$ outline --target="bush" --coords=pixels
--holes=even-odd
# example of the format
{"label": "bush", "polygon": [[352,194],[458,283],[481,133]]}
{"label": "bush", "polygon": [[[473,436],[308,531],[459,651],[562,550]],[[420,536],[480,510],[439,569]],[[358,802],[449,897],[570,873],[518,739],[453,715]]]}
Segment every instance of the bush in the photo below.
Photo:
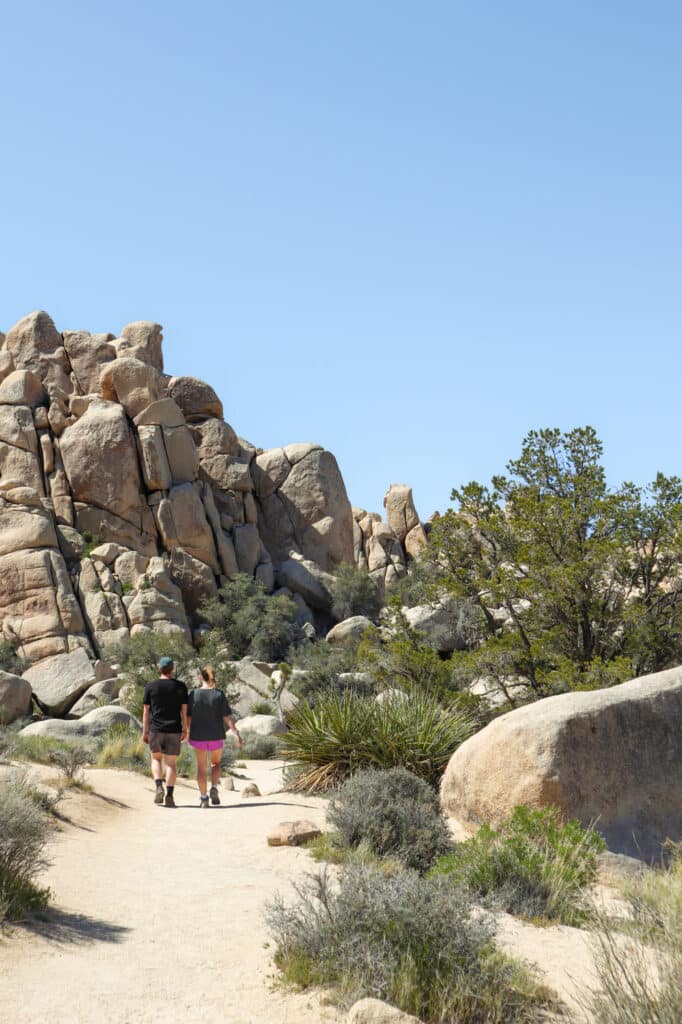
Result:
{"label": "bush", "polygon": [[372,867],[353,865],[343,870],[337,890],[332,890],[325,871],[306,885],[295,887],[299,902],[287,907],[279,897],[269,904],[266,915],[276,943],[276,961],[286,980],[304,986],[311,983],[334,984],[341,1000],[348,1003],[367,995],[383,999],[428,1022],[460,1022],[464,1024],[503,1024],[533,1020],[534,1008],[545,1000],[520,967],[494,953],[491,924],[480,915],[473,915],[470,898],[448,885],[444,879],[424,879],[408,870],[389,877]]}
{"label": "bush", "polygon": [[16,734],[12,736],[10,750],[13,757],[20,760],[49,765],[53,763],[53,755],[60,752],[68,752],[73,749],[74,744],[72,742],[39,735],[24,735]]}
{"label": "bush", "polygon": [[372,698],[355,697],[352,693],[318,695],[314,707],[303,700],[288,716],[288,733],[282,739],[281,756],[293,763],[287,786],[296,791],[321,792],[339,785],[350,775],[362,768],[384,768],[403,767],[432,784],[436,784],[453,752],[474,730],[469,716],[443,706],[432,694],[416,690],[408,698],[380,703]]}
{"label": "bush", "polygon": [[113,726],[104,736],[97,757],[97,766],[104,768],[117,768],[130,771],[145,773],[149,771],[149,759],[148,746],[143,743],[141,733],[129,726]]}
{"label": "bush", "polygon": [[52,751],[50,758],[50,763],[56,766],[63,775],[65,783],[68,787],[82,787],[84,783],[83,767],[92,762],[93,756],[92,751],[82,745],[74,745],[68,748]]}
{"label": "bush", "polygon": [[50,834],[50,825],[47,816],[28,794],[25,777],[15,777],[3,780],[0,786],[0,920],[16,920],[23,917],[28,911],[45,908],[50,892],[35,883],[36,876],[47,866],[45,851]]}
{"label": "bush", "polygon": [[366,571],[350,564],[342,564],[338,568],[328,588],[332,598],[332,614],[337,621],[341,621],[352,616],[364,616],[376,623],[383,604],[382,596],[377,585]]}
{"label": "bush", "polygon": [[172,658],[175,666],[174,673],[176,677],[186,682],[190,689],[199,664],[197,652],[181,633],[167,635],[153,632],[143,632],[131,637],[126,641],[107,650],[106,654],[107,660],[120,665],[119,676],[123,685],[130,688],[122,698],[122,703],[132,714],[141,719],[144,686],[159,677],[158,661],[164,655]]}
{"label": "bush", "polygon": [[562,822],[558,808],[552,807],[533,810],[520,805],[497,832],[485,824],[474,837],[458,845],[455,852],[441,859],[434,869],[434,873],[447,876],[455,885],[460,886],[487,903],[511,913],[558,920],[566,924],[581,924],[589,915],[586,898],[588,888],[596,880],[596,855],[606,848],[603,840],[592,828],[585,829],[576,821]]}
{"label": "bush", "polygon": [[251,715],[267,715],[271,716],[275,714],[275,710],[274,706],[271,702],[264,699],[259,699],[252,703],[249,710]]}
{"label": "bush", "polygon": [[349,690],[358,695],[370,695],[376,691],[372,682],[357,678],[358,669],[357,658],[357,645],[333,645],[319,640],[293,652],[294,667],[303,671],[292,674],[289,684],[291,691],[297,696],[313,704],[320,693],[331,692],[341,694]]}
{"label": "bush", "polygon": [[431,866],[437,857],[446,853],[451,847],[450,836],[441,813],[438,796],[430,785],[402,767],[384,771],[370,769],[358,772],[347,780],[330,803],[327,818],[346,845],[356,849],[363,841],[377,855],[399,858],[406,866],[423,873]]}
{"label": "bush", "polygon": [[4,639],[0,639],[0,670],[17,675],[21,675],[26,668],[26,664],[17,652],[11,643]]}
{"label": "bush", "polygon": [[227,653],[230,659],[236,660],[248,655],[266,662],[282,661],[294,640],[294,628],[293,621],[296,608],[294,601],[287,596],[270,596],[260,583],[246,574],[238,574],[221,588],[217,597],[200,610],[200,614],[212,628],[203,641],[202,647],[213,647]]}
{"label": "bush", "polygon": [[677,845],[668,869],[649,871],[632,886],[627,894],[630,912],[629,924],[636,937],[628,939],[613,932],[608,921],[602,921],[598,930],[599,951],[597,959],[599,990],[590,994],[586,1006],[596,1024],[678,1024],[682,1019],[682,849]]}

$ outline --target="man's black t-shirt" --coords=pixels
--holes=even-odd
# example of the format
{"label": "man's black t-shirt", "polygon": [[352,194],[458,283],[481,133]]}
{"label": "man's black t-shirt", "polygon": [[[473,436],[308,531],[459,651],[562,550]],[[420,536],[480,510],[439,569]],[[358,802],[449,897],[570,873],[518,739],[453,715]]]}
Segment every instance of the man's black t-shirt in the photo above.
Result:
{"label": "man's black t-shirt", "polygon": [[150,706],[150,731],[165,733],[182,733],[181,705],[188,703],[188,693],[186,685],[180,680],[162,677],[152,683],[146,685],[144,691],[143,704]]}
{"label": "man's black t-shirt", "polygon": [[223,692],[217,689],[202,688],[193,690],[189,695],[188,714],[191,719],[190,730],[190,740],[204,741],[224,739],[226,735],[224,723],[224,717],[230,717],[233,713]]}

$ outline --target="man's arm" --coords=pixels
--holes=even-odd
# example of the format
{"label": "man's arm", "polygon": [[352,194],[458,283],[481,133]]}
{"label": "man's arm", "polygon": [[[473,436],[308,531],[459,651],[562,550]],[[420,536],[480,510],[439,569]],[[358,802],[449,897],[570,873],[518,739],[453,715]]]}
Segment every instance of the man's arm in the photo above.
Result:
{"label": "man's arm", "polygon": [[189,721],[187,711],[188,710],[187,703],[183,703],[181,707],[182,730],[181,737],[181,742],[183,742],[188,738],[189,732]]}
{"label": "man's arm", "polygon": [[145,704],[143,707],[142,732],[142,739],[145,744],[149,742],[149,731],[150,709],[149,705]]}

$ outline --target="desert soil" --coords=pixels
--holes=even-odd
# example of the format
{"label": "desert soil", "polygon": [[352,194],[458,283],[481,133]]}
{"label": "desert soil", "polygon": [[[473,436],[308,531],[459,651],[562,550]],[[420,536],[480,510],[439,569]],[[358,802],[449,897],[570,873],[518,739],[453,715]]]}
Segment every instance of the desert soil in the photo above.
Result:
{"label": "desert soil", "polygon": [[10,1024],[155,1024],[332,1024],[342,1018],[317,995],[287,993],[276,987],[262,906],[277,891],[290,895],[290,882],[312,868],[309,854],[295,848],[268,848],[265,836],[277,822],[303,818],[323,823],[324,801],[279,792],[282,774],[272,762],[250,762],[242,773],[258,784],[263,797],[241,800],[239,793],[221,790],[222,806],[201,813],[195,786],[179,779],[174,810],[154,806],[152,781],[133,774],[104,770],[87,773],[95,794],[73,794],[59,806],[72,822],[57,832],[51,851],[52,863],[44,879],[53,891],[53,904],[41,922],[15,927],[0,942],[0,1019]]}

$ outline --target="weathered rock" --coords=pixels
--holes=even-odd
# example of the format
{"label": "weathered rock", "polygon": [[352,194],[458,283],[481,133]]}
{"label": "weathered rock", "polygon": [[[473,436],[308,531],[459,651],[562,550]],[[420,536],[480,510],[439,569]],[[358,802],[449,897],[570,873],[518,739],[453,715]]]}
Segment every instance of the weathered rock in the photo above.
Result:
{"label": "weathered rock", "polygon": [[92,403],[85,414],[65,431],[60,443],[61,455],[73,497],[78,501],[101,508],[125,520],[140,529],[141,525],[141,484],[135,447],[123,408],[115,403],[99,400]]}
{"label": "weathered rock", "polygon": [[360,639],[366,630],[372,627],[372,623],[368,618],[359,614],[343,620],[330,629],[326,636],[327,643],[334,644],[343,644],[352,643]]}
{"label": "weathered rock", "polygon": [[0,496],[0,556],[38,548],[57,548],[57,538],[51,517],[41,508],[26,508],[12,504]]}
{"label": "weathered rock", "polygon": [[212,456],[227,455],[238,457],[240,453],[240,445],[236,434],[232,427],[221,418],[212,417],[192,424],[190,428],[196,445],[199,450],[202,460]]}
{"label": "weathered rock", "polygon": [[199,475],[199,456],[191,434],[187,426],[183,425],[176,427],[162,427],[163,439],[173,482],[178,483],[194,481]]}
{"label": "weathered rock", "polygon": [[190,556],[206,564],[214,573],[220,572],[212,530],[207,520],[198,489],[191,482],[172,487],[167,498],[163,499],[156,509],[157,523],[166,548],[171,551],[179,544]]}
{"label": "weathered rock", "polygon": [[241,790],[241,798],[259,797],[262,796],[258,786],[254,783],[247,783]]}
{"label": "weathered rock", "polygon": [[153,402],[139,413],[134,419],[135,426],[154,425],[171,428],[185,425],[185,420],[181,410],[172,398],[163,398]]}
{"label": "weathered rock", "polygon": [[239,571],[252,575],[260,561],[261,553],[261,542],[256,525],[246,524],[241,526],[235,526],[233,532],[235,553]]}
{"label": "weathered rock", "polygon": [[[312,448],[292,468],[279,490],[279,494],[287,506],[287,512],[292,523],[299,548],[303,556],[313,560],[324,570],[330,570],[342,562],[351,563],[353,558],[353,544],[352,511],[335,457],[328,451]],[[266,546],[270,551],[270,546],[265,539]],[[290,452],[289,446],[284,452]]]}
{"label": "weathered rock", "polygon": [[8,672],[0,671],[0,725],[7,725],[19,718],[28,715],[31,709],[32,690],[31,685],[27,680]]}
{"label": "weathered rock", "polygon": [[64,525],[58,525],[57,530],[58,540],[61,551],[67,561],[72,561],[79,560],[84,554],[86,547],[86,541],[78,531],[71,527]]}
{"label": "weathered rock", "polygon": [[168,461],[161,426],[137,426],[137,443],[145,486],[150,490],[158,490],[165,491],[170,487],[172,479],[170,467]]}
{"label": "weathered rock", "polygon": [[182,411],[187,421],[216,417],[222,420],[223,412],[222,403],[211,386],[195,377],[187,376],[180,376],[171,378],[168,387],[169,396],[173,398]]}
{"label": "weathered rock", "polygon": [[400,542],[404,541],[408,533],[419,524],[419,518],[416,511],[413,500],[412,490],[409,486],[401,484],[391,484],[384,497],[384,505],[386,512],[388,524]]}
{"label": "weathered rock", "polygon": [[137,321],[126,326],[122,329],[120,338],[115,343],[118,356],[130,356],[150,365],[159,371],[163,371],[162,336],[162,329],[161,325],[148,321]]}
{"label": "weathered rock", "polygon": [[93,665],[86,652],[79,648],[69,653],[59,654],[44,660],[34,665],[23,674],[23,678],[30,683],[35,699],[39,706],[46,714],[59,715],[66,713],[76,701],[96,681]]}
{"label": "weathered rock", "polygon": [[92,685],[88,689],[70,709],[70,714],[76,717],[81,717],[88,713],[96,708],[101,706],[103,701],[107,703],[118,696],[121,686],[120,680],[113,678],[101,682],[97,682]]}
{"label": "weathered rock", "polygon": [[320,828],[310,821],[303,820],[281,822],[268,833],[267,840],[268,845],[273,847],[284,846],[299,846],[316,838],[322,834]]}
{"label": "weathered rock", "polygon": [[374,998],[364,998],[354,1004],[351,1008],[346,1018],[346,1024],[422,1024],[419,1019],[389,1004]]}
{"label": "weathered rock", "polygon": [[8,331],[4,348],[11,354],[16,368],[30,370],[42,380],[51,397],[58,395],[66,396],[72,391],[72,383],[69,376],[70,366],[67,356],[62,344],[62,338],[48,314],[41,310],[28,315],[21,320]]}
{"label": "weathered rock", "polygon": [[[76,524],[79,531],[86,532],[104,542],[117,544],[125,548],[129,548],[149,557],[157,555],[157,542],[155,529],[151,532],[137,528],[133,523],[104,509],[97,508],[91,505],[77,503],[75,507]],[[147,525],[142,517],[142,524],[146,527]],[[154,527],[153,516],[150,525]]]}
{"label": "weathered rock", "polygon": [[627,855],[615,853],[607,850],[597,855],[597,878],[599,884],[617,888],[631,885],[640,880],[648,869],[641,860]]}
{"label": "weathered rock", "polygon": [[406,552],[412,560],[417,560],[421,555],[428,542],[425,530],[422,524],[419,523],[409,531],[404,540],[404,547]]}
{"label": "weathered rock", "polygon": [[567,818],[577,818],[585,824],[595,822],[611,850],[650,858],[658,855],[664,838],[682,839],[682,733],[678,727],[682,712],[682,667],[633,680],[606,690],[565,694],[545,699],[503,715],[467,741],[453,754],[441,783],[441,800],[444,812],[471,830],[483,822],[499,823],[520,803],[535,807],[555,804]]}
{"label": "weathered rock", "polygon": [[463,602],[455,600],[445,600],[433,605],[422,605],[403,609],[403,613],[410,627],[424,635],[425,642],[436,650],[445,653],[463,649],[466,647],[463,624]]}
{"label": "weathered rock", "polygon": [[286,586],[292,591],[301,595],[309,606],[315,609],[327,611],[331,608],[331,596],[328,588],[333,580],[329,574],[324,573],[317,564],[307,559],[293,557],[286,560],[280,567],[278,573],[280,584]]}
{"label": "weathered rock", "polygon": [[0,404],[6,405],[23,406],[33,408],[41,404],[45,398],[45,392],[40,378],[30,370],[20,369],[12,372],[0,383]]}
{"label": "weathered rock", "polygon": [[115,726],[126,726],[140,730],[142,725],[131,713],[119,706],[104,706],[93,709],[78,719],[69,720],[59,719],[48,719],[35,722],[21,730],[19,735],[26,736],[36,735],[63,740],[85,740],[94,739],[104,735],[108,730]]}
{"label": "weathered rock", "polygon": [[105,400],[113,402],[121,402],[129,417],[133,418],[147,408],[150,403],[158,401],[161,397],[162,388],[160,375],[154,367],[135,358],[123,357],[106,364],[101,371],[100,382],[100,392]]}
{"label": "weathered rock", "polygon": [[245,735],[249,733],[261,736],[273,736],[282,734],[286,732],[286,725],[273,715],[261,714],[255,714],[239,719],[239,732]]}
{"label": "weathered rock", "polygon": [[116,358],[116,349],[111,343],[114,337],[110,334],[91,334],[86,331],[64,331],[63,336],[63,343],[70,362],[74,378],[82,395],[88,395],[99,392],[100,373],[104,364],[111,362]]}
{"label": "weathered rock", "polygon": [[170,551],[171,565],[171,576],[181,590],[182,596],[187,612],[190,616],[194,615],[198,609],[217,595],[217,586],[214,573],[208,565],[198,560],[178,546],[174,546]]}

